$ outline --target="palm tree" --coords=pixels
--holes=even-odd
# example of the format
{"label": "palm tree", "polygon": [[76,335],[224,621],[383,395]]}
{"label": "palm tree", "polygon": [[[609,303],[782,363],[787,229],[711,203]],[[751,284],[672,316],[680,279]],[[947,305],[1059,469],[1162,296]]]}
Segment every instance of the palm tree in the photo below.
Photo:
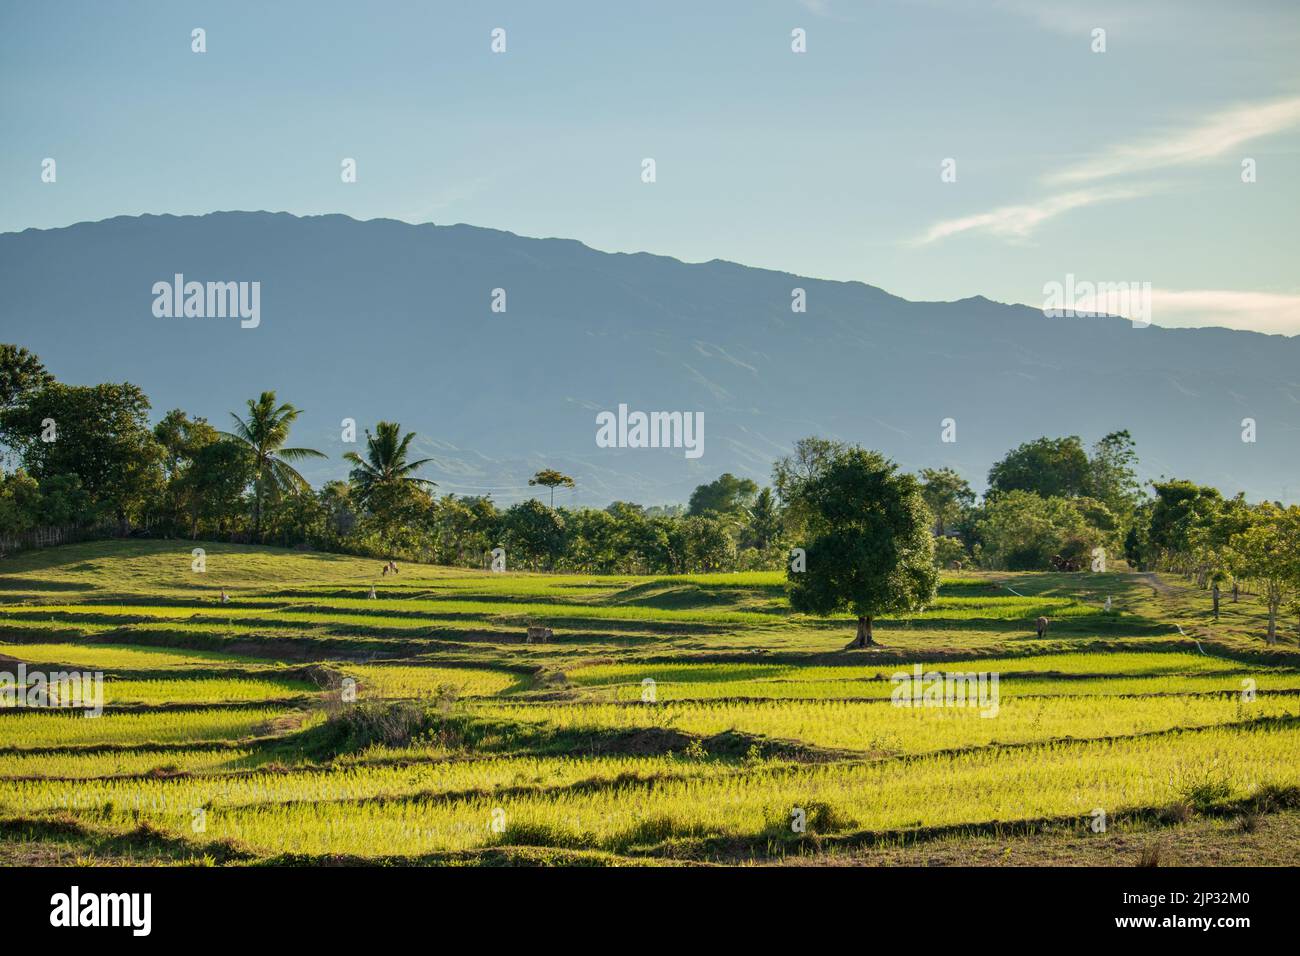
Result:
{"label": "palm tree", "polygon": [[433,485],[437,484],[427,479],[413,477],[411,473],[432,460],[428,458],[409,463],[406,458],[409,446],[415,436],[414,431],[402,437],[399,423],[379,421],[376,426],[376,435],[366,431],[367,451],[365,460],[355,452],[348,452],[343,457],[355,466],[348,477],[357,489],[358,499],[363,503],[370,503],[380,492],[407,488],[418,485]]}
{"label": "palm tree", "polygon": [[246,421],[231,413],[236,424],[232,433],[221,433],[246,449],[253,461],[254,483],[254,535],[260,538],[263,500],[268,491],[273,497],[287,490],[299,490],[309,487],[308,482],[288,463],[310,458],[326,458],[322,452],[306,448],[284,448],[291,425],[302,411],[287,402],[277,406],[275,391],[264,391],[257,400],[248,400],[248,417]]}

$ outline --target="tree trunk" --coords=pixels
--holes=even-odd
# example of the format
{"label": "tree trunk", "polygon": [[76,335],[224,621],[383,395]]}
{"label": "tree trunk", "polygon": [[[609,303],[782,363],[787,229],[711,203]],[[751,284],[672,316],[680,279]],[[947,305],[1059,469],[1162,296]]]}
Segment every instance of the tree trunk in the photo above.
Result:
{"label": "tree trunk", "polygon": [[260,535],[262,511],[262,490],[259,482],[255,487],[254,514],[254,539],[260,541]]}
{"label": "tree trunk", "polygon": [[872,616],[859,616],[857,620],[857,632],[855,641],[853,646],[858,647],[876,646],[873,639],[872,626]]}
{"label": "tree trunk", "polygon": [[1212,588],[1213,608],[1213,617],[1216,622],[1219,620],[1220,596],[1220,589],[1218,583],[1215,583]]}

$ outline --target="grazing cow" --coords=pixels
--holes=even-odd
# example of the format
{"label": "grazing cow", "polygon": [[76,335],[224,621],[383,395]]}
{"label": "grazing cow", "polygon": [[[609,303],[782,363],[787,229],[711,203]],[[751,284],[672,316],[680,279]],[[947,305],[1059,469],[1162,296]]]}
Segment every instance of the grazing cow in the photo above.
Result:
{"label": "grazing cow", "polygon": [[1049,623],[1049,619],[1044,616],[1037,617],[1036,628],[1038,638],[1044,638],[1048,630]]}
{"label": "grazing cow", "polygon": [[526,643],[530,644],[537,643],[549,643],[553,636],[553,631],[549,628],[537,626],[528,626],[526,634]]}

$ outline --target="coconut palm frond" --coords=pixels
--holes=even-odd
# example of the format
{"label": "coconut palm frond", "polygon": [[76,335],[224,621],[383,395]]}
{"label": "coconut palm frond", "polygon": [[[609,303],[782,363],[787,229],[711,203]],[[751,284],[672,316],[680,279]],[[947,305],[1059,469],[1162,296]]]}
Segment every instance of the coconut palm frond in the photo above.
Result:
{"label": "coconut palm frond", "polygon": [[325,454],[313,449],[305,448],[279,448],[276,454],[280,459],[287,461],[298,461],[313,458],[328,458]]}
{"label": "coconut palm frond", "polygon": [[421,486],[435,486],[435,482],[413,476],[413,472],[431,461],[427,458],[412,462],[406,460],[410,446],[416,436],[414,432],[402,434],[399,423],[383,421],[376,423],[375,432],[366,432],[367,445],[365,457],[351,451],[343,457],[355,466],[348,477],[363,500],[371,499],[380,489]]}
{"label": "coconut palm frond", "polygon": [[275,482],[281,490],[301,490],[311,487],[304,477],[288,464],[279,460],[274,460],[271,465],[271,471]]}

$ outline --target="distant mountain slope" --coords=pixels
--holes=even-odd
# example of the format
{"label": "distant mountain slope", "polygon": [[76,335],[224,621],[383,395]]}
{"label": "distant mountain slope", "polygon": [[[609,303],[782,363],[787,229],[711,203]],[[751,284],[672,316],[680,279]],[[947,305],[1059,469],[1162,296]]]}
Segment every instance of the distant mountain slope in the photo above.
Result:
{"label": "distant mountain slope", "polygon": [[[146,389],[158,414],[178,405],[223,427],[243,401],[268,387],[306,410],[293,439],[333,455],[307,472],[314,480],[343,476],[339,421],[393,419],[421,434],[421,450],[439,461],[430,474],[445,491],[492,492],[507,503],[528,495],[526,478],[543,465],[573,473],[580,486],[555,500],[585,503],[684,501],[694,486],[727,471],[762,479],[795,438],[816,432],[877,447],[909,468],[952,465],[981,487],[990,463],[1015,444],[1042,434],[1079,434],[1089,443],[1111,429],[1128,427],[1136,438],[1146,473],[1186,476],[1261,498],[1300,492],[1300,339],[1218,329],[1136,329],[1114,318],[1045,319],[1039,310],[976,298],[950,303],[909,302],[863,284],[815,280],[718,261],[695,265],[649,254],[607,254],[570,240],[525,238],[485,228],[225,211],[197,217],[141,216],[0,235],[0,338],[35,350],[61,379],[76,383],[129,379]],[[622,404],[641,411],[702,411],[705,419],[704,455],[688,461],[681,450],[597,448],[595,414]],[[244,330],[236,319],[156,318],[152,286],[178,273],[197,281],[261,281],[260,326]],[[1249,415],[1258,421],[1258,443],[1242,444],[1240,421]],[[807,313],[791,312],[791,289],[807,290]],[[956,419],[958,442],[940,443],[941,422]],[[506,313],[491,312],[492,289],[506,289]]]}

